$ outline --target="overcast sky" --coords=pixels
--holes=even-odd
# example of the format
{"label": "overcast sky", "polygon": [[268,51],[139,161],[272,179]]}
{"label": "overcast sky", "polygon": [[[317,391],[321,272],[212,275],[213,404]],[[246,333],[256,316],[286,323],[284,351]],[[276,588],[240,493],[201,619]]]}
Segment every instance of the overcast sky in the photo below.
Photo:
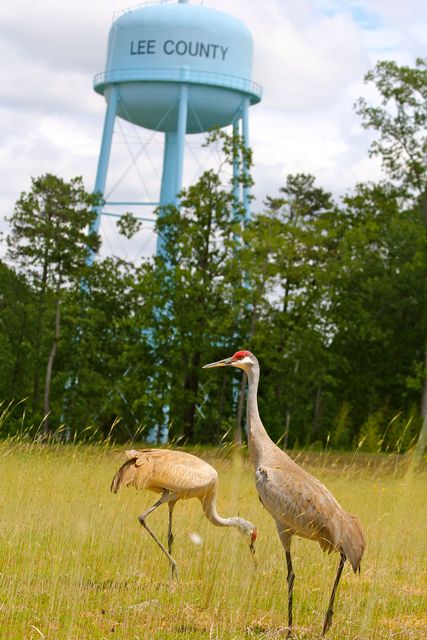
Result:
{"label": "overcast sky", "polygon": [[[372,89],[363,84],[363,76],[377,61],[386,59],[413,66],[416,56],[426,56],[427,5],[424,0],[227,0],[204,0],[205,6],[232,14],[246,23],[254,37],[254,80],[264,87],[263,101],[251,109],[250,140],[254,152],[255,208],[261,207],[265,195],[275,195],[289,173],[308,172],[316,176],[318,184],[338,195],[351,188],[358,181],[380,177],[378,162],[368,159],[367,152],[372,135],[362,129],[352,106],[359,95],[373,96]],[[67,179],[80,174],[88,191],[93,189],[105,110],[104,100],[92,90],[93,75],[104,70],[108,33],[114,14],[134,5],[128,0],[14,0],[0,4],[0,120],[1,134],[0,157],[0,229],[8,229],[3,217],[10,215],[20,192],[30,189],[30,178],[49,172]],[[161,142],[140,131],[125,131],[120,120],[116,125],[108,189],[112,190],[128,164],[133,145],[140,140],[151,141],[127,176],[127,197],[157,198],[158,169],[154,166],[161,156]],[[187,181],[193,170],[188,160]]]}

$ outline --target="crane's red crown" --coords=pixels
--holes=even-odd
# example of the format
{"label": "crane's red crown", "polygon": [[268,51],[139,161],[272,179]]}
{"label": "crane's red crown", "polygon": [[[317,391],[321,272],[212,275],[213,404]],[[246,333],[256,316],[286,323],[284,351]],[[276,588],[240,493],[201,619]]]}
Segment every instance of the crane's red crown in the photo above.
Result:
{"label": "crane's red crown", "polygon": [[235,361],[242,359],[247,356],[250,356],[251,354],[252,353],[246,350],[236,352],[232,357],[232,360]]}
{"label": "crane's red crown", "polygon": [[251,541],[253,544],[256,540],[258,533],[256,528],[255,527],[252,531],[251,536]]}

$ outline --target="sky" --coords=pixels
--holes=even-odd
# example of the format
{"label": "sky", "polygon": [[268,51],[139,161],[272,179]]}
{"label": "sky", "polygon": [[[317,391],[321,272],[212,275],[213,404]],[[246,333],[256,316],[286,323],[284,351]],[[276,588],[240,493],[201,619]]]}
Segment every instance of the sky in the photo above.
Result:
{"label": "sky", "polygon": [[[289,173],[313,173],[318,184],[338,197],[352,188],[358,182],[382,177],[379,161],[368,157],[368,149],[374,134],[363,129],[353,106],[359,95],[375,101],[374,87],[364,84],[363,77],[379,60],[391,60],[413,67],[416,57],[426,56],[427,5],[423,0],[263,0],[193,0],[192,2],[233,15],[243,21],[251,31],[254,42],[253,80],[263,86],[263,100],[250,110],[250,143],[253,150],[255,210],[260,210],[266,195],[275,196]],[[104,99],[93,91],[93,75],[105,70],[108,31],[115,16],[121,11],[138,5],[126,0],[16,0],[0,4],[0,231],[8,232],[6,218],[12,214],[14,205],[21,192],[30,190],[32,177],[53,173],[67,180],[77,175],[82,176],[86,190],[93,190],[101,139],[105,108]],[[162,139],[148,131],[128,126],[117,118],[106,190],[112,198],[157,200],[161,157]],[[117,237],[112,219],[103,219],[102,232],[105,253],[135,252],[135,257],[154,251],[155,239],[151,224],[144,224],[136,245],[124,245]],[[186,157],[185,180],[190,183],[197,175],[198,168],[211,161],[188,136],[189,146]],[[4,257],[4,238],[0,242],[0,257]],[[139,155],[137,164],[132,163],[132,155]]]}

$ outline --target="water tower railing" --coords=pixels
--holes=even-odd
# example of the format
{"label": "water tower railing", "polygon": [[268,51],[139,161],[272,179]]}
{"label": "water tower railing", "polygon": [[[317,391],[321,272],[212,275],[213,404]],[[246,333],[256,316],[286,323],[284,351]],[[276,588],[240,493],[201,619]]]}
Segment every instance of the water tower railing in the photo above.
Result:
{"label": "water tower railing", "polygon": [[131,7],[126,8],[117,10],[113,14],[113,22],[119,17],[127,13],[129,13],[148,5],[169,4],[176,4],[178,0],[145,0],[145,2],[142,2]]}
{"label": "water tower railing", "polygon": [[260,101],[262,96],[262,88],[259,84],[241,77],[213,72],[199,71],[188,69],[183,80],[182,69],[176,68],[165,68],[161,69],[155,68],[131,68],[106,71],[98,74],[94,78],[94,87],[97,91],[102,93],[104,88],[108,85],[126,82],[145,82],[149,81],[170,82],[180,82],[185,81],[186,83],[211,86],[235,90],[250,95],[252,104]]}

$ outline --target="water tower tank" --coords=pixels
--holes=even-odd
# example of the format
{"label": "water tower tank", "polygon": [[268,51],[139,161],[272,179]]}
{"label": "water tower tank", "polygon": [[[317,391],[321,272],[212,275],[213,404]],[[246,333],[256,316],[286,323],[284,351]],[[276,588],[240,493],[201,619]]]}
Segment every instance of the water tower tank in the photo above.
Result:
{"label": "water tower tank", "polygon": [[205,131],[215,126],[222,127],[231,124],[241,104],[242,94],[248,95],[251,105],[260,101],[261,88],[251,81],[253,50],[252,35],[240,20],[218,11],[202,6],[181,2],[176,4],[149,4],[124,13],[113,22],[109,35],[108,52],[105,72],[96,76],[94,83],[95,90],[109,99],[109,87],[114,84],[120,86],[120,99],[117,109],[117,115],[143,127],[163,131],[172,131],[176,129],[180,83],[188,83],[188,95],[187,134]]}
{"label": "water tower tank", "polygon": [[[261,100],[262,88],[251,80],[253,51],[252,37],[246,26],[238,19],[202,5],[189,4],[185,1],[151,3],[123,12],[112,24],[109,35],[106,70],[94,77],[94,90],[105,97],[107,106],[94,191],[104,194],[115,119],[116,115],[136,125],[164,133],[164,146],[162,176],[158,203],[137,202],[105,203],[110,204],[161,205],[158,211],[162,215],[164,205],[172,203],[178,204],[178,194],[182,188],[185,141],[186,134],[204,132],[215,126],[222,127],[232,124],[234,133],[242,136],[244,143],[248,145],[249,107]],[[240,193],[236,187],[235,196],[242,200],[245,209],[248,213],[250,199],[247,187],[243,186]],[[94,229],[98,231],[103,208],[99,207]],[[158,252],[162,240],[158,237]]]}

